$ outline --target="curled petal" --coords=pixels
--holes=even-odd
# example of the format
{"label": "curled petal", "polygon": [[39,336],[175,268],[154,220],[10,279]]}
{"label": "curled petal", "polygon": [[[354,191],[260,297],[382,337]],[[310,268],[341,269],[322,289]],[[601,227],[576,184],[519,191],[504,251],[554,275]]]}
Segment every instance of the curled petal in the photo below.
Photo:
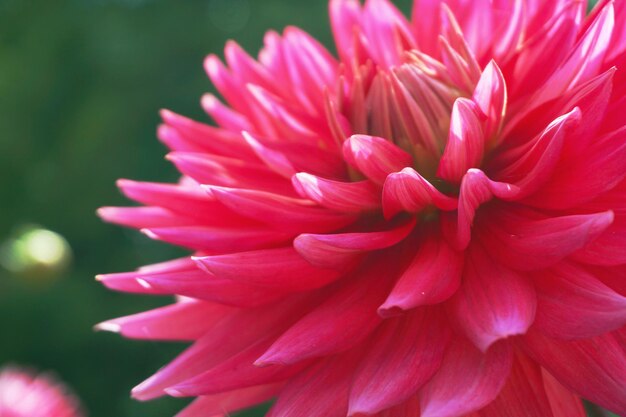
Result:
{"label": "curled petal", "polygon": [[401,242],[413,230],[416,220],[411,218],[388,230],[357,233],[322,234],[301,234],[294,241],[294,246],[297,251],[312,264],[324,268],[340,268],[357,258],[361,253],[387,248]]}
{"label": "curled petal", "polygon": [[485,138],[489,140],[500,131],[506,111],[507,101],[507,93],[505,80],[500,69],[492,59],[484,70],[473,94],[472,99],[486,118],[483,127]]}
{"label": "curled petal", "polygon": [[325,179],[306,173],[297,173],[292,178],[292,182],[299,194],[303,197],[308,198],[327,208],[342,212],[360,213],[366,211],[372,211],[377,209],[381,206],[380,197],[380,191],[369,181],[349,182],[342,182]]}
{"label": "curled petal", "polygon": [[391,218],[402,211],[406,211],[410,213],[417,213],[429,206],[433,205],[439,209],[448,211],[456,209],[458,204],[455,198],[446,196],[438,190],[411,167],[407,167],[398,172],[390,174],[385,181],[383,189],[383,211],[386,218]]}
{"label": "curled petal", "polygon": [[452,182],[460,182],[464,175],[469,169],[478,167],[482,160],[485,149],[485,135],[483,131],[482,122],[478,113],[476,104],[467,99],[459,98],[455,103],[452,112],[449,138],[443,155],[440,161],[437,173],[439,177]]}
{"label": "curled petal", "polygon": [[377,184],[382,185],[389,174],[399,171],[408,166],[412,166],[412,157],[407,153],[389,141],[383,138],[373,136],[359,135],[354,135],[344,142],[343,151],[344,156],[347,162]]}

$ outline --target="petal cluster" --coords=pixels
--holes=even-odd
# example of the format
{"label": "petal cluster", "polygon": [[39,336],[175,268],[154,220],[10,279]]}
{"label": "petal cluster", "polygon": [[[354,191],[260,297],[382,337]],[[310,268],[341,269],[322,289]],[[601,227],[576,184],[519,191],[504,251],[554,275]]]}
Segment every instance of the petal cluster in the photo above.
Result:
{"label": "petal cluster", "polygon": [[225,63],[212,54],[205,60],[206,71],[222,97],[203,96],[202,105],[215,124],[210,125],[164,110],[158,136],[171,151],[167,157],[183,175],[176,185],[119,180],[119,188],[140,207],[104,207],[98,213],[107,221],[142,230],[148,237],[191,249],[189,257],[98,277],[108,288],[127,292],[178,296],[173,305],[102,323],[98,327],[138,339],[193,342],[183,353],[133,390],[134,398],[146,400],[165,395],[198,397],[179,417],[222,415],[274,399],[269,417],[325,416],[430,417],[583,417],[582,397],[623,416],[626,412],[626,163],[626,78],[619,69],[626,64],[626,1],[603,0],[586,16],[586,1],[492,0],[416,0],[409,20],[387,0],[330,0],[330,16],[338,53],[337,58],[303,31],[289,26],[283,33],[268,32],[258,59],[250,56],[232,41],[225,48]]}
{"label": "petal cluster", "polygon": [[26,370],[10,367],[5,367],[0,372],[0,415],[4,417],[81,417],[78,402],[70,392],[61,384],[49,376],[45,375],[36,375]]}

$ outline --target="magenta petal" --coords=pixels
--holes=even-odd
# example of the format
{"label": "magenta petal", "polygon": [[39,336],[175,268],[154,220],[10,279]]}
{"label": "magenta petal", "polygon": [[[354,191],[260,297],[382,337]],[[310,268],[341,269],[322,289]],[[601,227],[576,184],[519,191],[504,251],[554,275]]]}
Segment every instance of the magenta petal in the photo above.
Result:
{"label": "magenta petal", "polygon": [[508,342],[496,343],[487,352],[482,353],[464,339],[459,338],[452,342],[446,353],[440,369],[435,375],[420,391],[421,417],[454,417],[475,411],[487,405],[496,398],[508,378],[512,362],[512,350]]}
{"label": "magenta petal", "polygon": [[392,315],[398,312],[409,310],[420,306],[441,303],[453,295],[460,286],[463,261],[461,254],[450,248],[441,235],[432,229],[421,232],[426,236],[420,241],[417,253],[409,266],[400,277],[383,305],[379,307],[379,313],[384,316]]}
{"label": "magenta petal", "polygon": [[466,256],[462,285],[452,301],[451,308],[458,324],[470,340],[480,349],[484,352],[495,342],[508,337],[525,333],[534,320],[537,301],[535,291],[529,280],[506,268],[489,258],[486,252],[476,246],[471,246]]}
{"label": "magenta petal", "polygon": [[370,181],[348,182],[342,182],[325,179],[306,173],[298,173],[292,179],[293,185],[301,196],[312,200],[323,206],[336,211],[357,213],[376,210],[381,206],[380,196],[380,192]]}
{"label": "magenta petal", "polygon": [[626,324],[626,297],[617,293],[605,285],[591,274],[583,269],[574,265],[561,264],[548,271],[536,272],[534,281],[538,296],[537,314],[534,327],[541,332],[550,337],[564,339],[590,338],[620,328]]}
{"label": "magenta petal", "polygon": [[382,200],[384,214],[386,218],[391,218],[400,212],[405,211],[411,213],[418,213],[431,204],[440,209],[448,211],[456,209],[458,203],[455,198],[446,196],[438,190],[411,167],[407,167],[398,172],[390,174],[386,179],[384,184]]}
{"label": "magenta petal", "polygon": [[178,397],[184,397],[215,394],[254,386],[275,383],[284,381],[305,369],[311,363],[307,361],[288,366],[280,365],[261,367],[254,365],[255,361],[269,345],[269,341],[263,339],[250,347],[222,362],[209,370],[166,389],[168,394]]}
{"label": "magenta petal", "polygon": [[[340,355],[334,356],[321,360],[316,364],[290,380],[287,385],[281,392],[267,417],[301,417],[306,416],[345,417],[347,411],[348,395],[352,373],[360,357],[359,352],[351,352]],[[302,392],[306,392],[308,395],[302,396]]]}
{"label": "magenta petal", "polygon": [[626,415],[626,351],[624,347],[624,340],[610,333],[590,339],[571,341],[558,341],[542,335],[538,332],[531,331],[523,339],[523,346],[527,352],[565,386],[585,398],[619,415]]}
{"label": "magenta petal", "polygon": [[383,138],[373,136],[359,135],[355,135],[344,141],[343,151],[344,157],[348,163],[374,182],[380,185],[384,184],[386,178],[389,174],[399,171],[408,166],[412,166],[412,156],[389,141]]}
{"label": "magenta petal", "polygon": [[212,395],[199,397],[174,417],[216,416],[226,412],[227,413],[238,411],[248,407],[254,406],[270,400],[280,392],[283,385],[282,383],[263,385]]}
{"label": "magenta petal", "polygon": [[199,257],[193,259],[200,266],[218,277],[232,280],[236,282],[273,288],[279,291],[293,291],[308,290],[323,286],[337,279],[341,275],[336,271],[314,267],[309,263],[291,247],[281,248],[213,256]]}
{"label": "magenta petal", "polygon": [[208,192],[233,211],[243,216],[274,226],[279,226],[283,230],[304,230],[320,232],[330,231],[348,225],[354,221],[354,216],[333,212],[329,210],[310,206],[314,203],[307,200],[296,199],[277,194],[254,190],[248,190],[210,186],[206,188]]}
{"label": "magenta petal", "polygon": [[170,340],[189,341],[196,340],[212,327],[215,321],[233,310],[231,307],[194,300],[189,302],[182,302],[136,314],[106,321],[97,325],[95,329],[117,332],[128,338],[156,340]]}
{"label": "magenta petal", "polygon": [[537,270],[553,265],[591,242],[613,223],[614,216],[612,212],[606,212],[583,215],[573,215],[547,218],[538,212],[503,206],[486,214],[480,221],[480,238],[493,257],[502,263],[514,269],[521,270]]}
{"label": "magenta petal", "polygon": [[439,369],[450,334],[445,322],[438,310],[424,308],[400,317],[387,320],[379,329],[373,339],[372,345],[367,349],[362,363],[356,372],[351,390],[348,415],[352,416],[364,414],[371,415],[408,400]]}
{"label": "magenta petal", "polygon": [[383,300],[389,285],[385,280],[380,279],[381,273],[389,276],[392,272],[389,265],[380,261],[371,266],[367,264],[360,270],[356,272],[357,276],[346,284],[330,298],[299,321],[282,335],[256,363],[263,364],[289,364],[313,357],[324,356],[347,350],[362,341],[383,321],[376,312],[376,308]]}
{"label": "magenta petal", "polygon": [[413,230],[416,221],[414,218],[403,222],[390,230],[355,233],[343,233],[322,235],[318,234],[301,234],[294,241],[294,246],[297,251],[312,264],[324,268],[341,268],[349,263],[361,254],[365,252],[383,249],[394,245],[400,242]]}
{"label": "magenta petal", "polygon": [[471,101],[460,97],[455,103],[452,112],[450,126],[450,132],[447,144],[443,155],[440,161],[437,173],[439,177],[452,182],[460,182],[464,175],[469,169],[478,167],[483,157],[485,149],[485,133],[483,132],[482,123],[479,117],[477,106]]}
{"label": "magenta petal", "polygon": [[[165,394],[165,389],[182,382],[214,367],[258,341],[288,326],[301,315],[301,311],[307,308],[309,303],[291,300],[283,303],[278,303],[265,307],[235,311],[213,322],[210,330],[171,362],[145,381],[133,389],[132,394],[135,399],[147,400],[159,397]],[[256,326],[247,326],[253,320]],[[232,329],[239,329],[235,334]]]}
{"label": "magenta petal", "polygon": [[496,399],[480,411],[480,417],[553,417],[551,405],[544,389],[541,368],[534,362],[527,357],[521,354],[516,354],[509,378]]}
{"label": "magenta petal", "polygon": [[561,384],[561,383],[548,372],[542,369],[544,388],[549,401],[552,412],[554,417],[586,417],[587,414],[580,398]]}
{"label": "magenta petal", "polygon": [[489,140],[500,131],[506,111],[507,101],[507,96],[506,83],[501,71],[496,62],[492,60],[484,70],[473,94],[472,98],[486,118],[483,129],[485,134],[485,138]]}

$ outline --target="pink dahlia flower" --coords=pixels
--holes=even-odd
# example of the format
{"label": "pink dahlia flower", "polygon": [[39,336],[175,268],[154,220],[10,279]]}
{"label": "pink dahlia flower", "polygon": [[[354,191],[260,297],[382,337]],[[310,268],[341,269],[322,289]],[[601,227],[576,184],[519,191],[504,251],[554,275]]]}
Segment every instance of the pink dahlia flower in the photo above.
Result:
{"label": "pink dahlia flower", "polygon": [[46,375],[36,375],[31,372],[9,367],[0,370],[0,417],[81,417],[78,402],[74,397],[63,385]]}
{"label": "pink dahlia flower", "polygon": [[179,295],[174,305],[103,323],[101,327],[137,339],[193,341],[187,350],[132,391],[135,398],[145,400],[165,395],[198,397],[179,417],[220,415],[275,398],[269,417],[338,417],[370,415],[381,417],[584,417],[581,397],[626,416],[626,73],[617,68],[626,67],[626,1],[602,0],[588,17],[584,0],[416,0],[411,21],[386,0],[332,0],[330,11],[338,58],[298,28],[288,27],[282,35],[269,31],[257,60],[230,41],[225,48],[226,65],[211,54],[204,67],[225,101],[207,94],[201,101],[217,128],[164,110],[158,136],[173,151],[167,156],[183,174],[179,184],[119,181],[123,194],[145,206],[101,209],[100,214],[107,221],[141,229],[149,237],[192,249],[195,255],[129,272],[98,277],[110,289],[139,293]]}

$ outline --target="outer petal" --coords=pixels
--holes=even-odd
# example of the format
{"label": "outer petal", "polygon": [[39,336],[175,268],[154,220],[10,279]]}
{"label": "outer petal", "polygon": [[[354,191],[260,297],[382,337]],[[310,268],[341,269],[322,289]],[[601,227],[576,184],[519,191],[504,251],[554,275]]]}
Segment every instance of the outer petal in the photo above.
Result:
{"label": "outer petal", "polygon": [[233,311],[231,307],[194,300],[189,302],[175,304],[128,316],[106,321],[97,325],[95,329],[117,332],[129,338],[156,340],[169,340],[192,341],[197,339],[207,332],[219,319]]}
{"label": "outer petal", "polygon": [[518,353],[514,361],[510,376],[507,382],[497,398],[483,409],[480,412],[481,417],[553,417],[551,405],[544,389],[541,370],[539,366],[527,357]]}
{"label": "outer petal", "polygon": [[[360,357],[359,352],[350,352],[322,360],[316,365],[301,373],[289,381],[287,385],[282,391],[267,417],[296,417],[309,416],[342,417],[346,416],[351,376]],[[306,391],[306,396],[301,394]]]}
{"label": "outer petal", "polygon": [[453,295],[460,286],[463,263],[463,257],[457,252],[450,248],[438,231],[431,229],[421,231],[426,236],[421,239],[417,253],[409,266],[400,277],[383,305],[379,307],[379,313],[385,317],[421,306],[441,303]]}
{"label": "outer petal", "polygon": [[247,252],[240,252],[231,254],[201,257],[195,257],[194,261],[201,267],[218,277],[252,285],[256,285],[275,288],[280,291],[293,291],[308,290],[323,286],[337,279],[341,275],[336,271],[314,267],[303,258],[291,247]]}
{"label": "outer petal", "polygon": [[424,308],[404,316],[387,320],[373,337],[372,345],[368,349],[355,376],[351,391],[348,415],[373,414],[406,401],[439,369],[450,334],[447,324],[438,310]]}
{"label": "outer petal", "polygon": [[547,218],[538,212],[518,208],[511,206],[501,206],[487,212],[480,216],[479,238],[493,257],[504,264],[514,269],[521,270],[537,270],[553,265],[591,242],[610,226],[614,217],[612,211],[585,215],[575,215]]}
{"label": "outer petal", "polygon": [[226,412],[230,413],[268,401],[277,395],[280,391],[283,384],[278,384],[262,385],[214,395],[200,397],[194,401],[182,411],[174,417],[185,417],[214,416]]}
{"label": "outer petal", "polygon": [[526,351],[564,385],[581,396],[619,415],[626,415],[626,350],[622,341],[611,333],[593,338],[567,342],[550,339],[535,331],[531,331],[523,339],[523,345]]}
{"label": "outer petal", "polygon": [[618,329],[626,324],[626,297],[615,292],[582,268],[572,265],[562,264],[547,271],[537,273],[534,280],[538,295],[538,303],[537,314],[534,328],[551,337],[562,339],[574,339],[594,337],[613,330]]}
{"label": "outer petal", "polygon": [[535,291],[529,280],[491,260],[483,249],[473,245],[466,256],[465,266],[462,285],[459,291],[452,300],[451,306],[458,324],[473,343],[484,352],[496,341],[515,335],[524,334],[534,320],[536,305],[536,298]]}
{"label": "outer petal", "polygon": [[511,348],[508,342],[496,343],[487,352],[482,353],[461,337],[452,342],[446,353],[439,371],[420,391],[421,417],[454,417],[475,411],[485,406],[495,399],[504,385],[509,375],[513,357]]}
{"label": "outer petal", "polygon": [[346,350],[359,343],[379,325],[382,319],[376,313],[376,308],[382,301],[389,286],[388,280],[394,275],[387,263],[379,260],[373,264],[365,264],[345,286],[334,293],[332,297],[310,313],[284,333],[256,363],[261,364],[289,364],[313,357],[325,356]]}
{"label": "outer petal", "polygon": [[585,417],[587,416],[581,399],[569,390],[563,386],[560,382],[544,369],[542,369],[542,373],[545,391],[549,401],[554,417]]}

